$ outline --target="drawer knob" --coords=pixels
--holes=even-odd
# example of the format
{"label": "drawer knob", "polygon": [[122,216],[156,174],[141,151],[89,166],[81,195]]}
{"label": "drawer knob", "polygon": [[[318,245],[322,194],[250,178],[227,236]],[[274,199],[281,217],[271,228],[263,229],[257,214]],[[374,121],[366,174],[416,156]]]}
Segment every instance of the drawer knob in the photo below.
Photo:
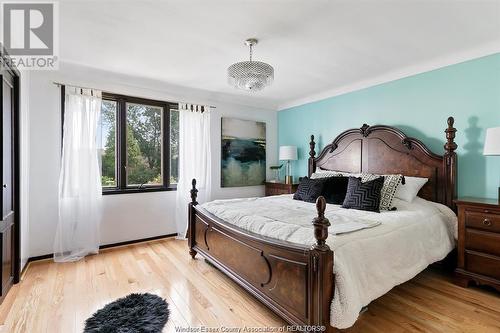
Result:
{"label": "drawer knob", "polygon": [[483,225],[487,226],[491,226],[492,223],[491,220],[490,220],[487,218],[486,217],[483,221]]}

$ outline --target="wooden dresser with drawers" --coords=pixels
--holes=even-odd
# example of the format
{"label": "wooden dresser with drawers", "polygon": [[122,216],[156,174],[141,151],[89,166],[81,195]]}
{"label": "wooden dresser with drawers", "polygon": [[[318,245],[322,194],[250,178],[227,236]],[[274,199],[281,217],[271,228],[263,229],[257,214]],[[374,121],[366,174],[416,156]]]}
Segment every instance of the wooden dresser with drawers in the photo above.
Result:
{"label": "wooden dresser with drawers", "polygon": [[465,287],[472,281],[478,284],[485,284],[493,287],[500,291],[500,205],[498,200],[494,200],[470,198],[464,198],[456,201],[458,209],[458,260],[457,267],[455,271],[455,280],[457,284]]}
{"label": "wooden dresser with drawers", "polygon": [[265,185],[265,195],[268,196],[278,195],[285,194],[291,194],[295,193],[298,187],[298,184],[289,184],[274,182],[266,182]]}

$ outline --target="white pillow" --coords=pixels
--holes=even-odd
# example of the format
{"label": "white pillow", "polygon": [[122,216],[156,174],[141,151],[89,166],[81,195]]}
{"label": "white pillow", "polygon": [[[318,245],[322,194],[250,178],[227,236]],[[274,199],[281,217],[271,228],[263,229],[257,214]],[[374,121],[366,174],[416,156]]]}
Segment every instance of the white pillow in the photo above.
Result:
{"label": "white pillow", "polygon": [[404,184],[402,183],[399,185],[395,194],[395,197],[410,203],[414,200],[421,188],[426,184],[428,180],[427,178],[414,177],[404,176]]}
{"label": "white pillow", "polygon": [[359,173],[352,173],[337,171],[329,170],[325,170],[318,168],[317,168],[316,172],[312,174],[310,178],[313,179],[323,178],[332,177],[343,177],[341,176],[347,177],[351,177],[349,176],[355,177],[359,177],[362,175]]}

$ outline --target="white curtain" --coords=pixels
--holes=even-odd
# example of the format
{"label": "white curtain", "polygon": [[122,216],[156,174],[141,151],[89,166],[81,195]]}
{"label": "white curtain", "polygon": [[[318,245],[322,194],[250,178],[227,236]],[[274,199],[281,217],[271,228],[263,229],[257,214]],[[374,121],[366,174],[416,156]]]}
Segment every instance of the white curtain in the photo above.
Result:
{"label": "white curtain", "polygon": [[179,178],[177,186],[176,217],[176,223],[178,238],[184,239],[187,231],[188,205],[190,201],[190,190],[192,187],[191,182],[194,177],[197,181],[198,197],[197,201],[200,203],[210,201],[211,177],[210,125],[210,108],[207,106],[203,106],[187,104],[179,104]]}
{"label": "white curtain", "polygon": [[99,228],[101,220],[101,205],[102,191],[97,142],[97,131],[101,110],[101,91],[66,86],[65,91],[65,106],[63,132],[63,142],[62,157],[59,181],[59,217],[54,246],[54,261],[59,262],[76,261],[89,254],[94,254],[98,252],[99,244]]}

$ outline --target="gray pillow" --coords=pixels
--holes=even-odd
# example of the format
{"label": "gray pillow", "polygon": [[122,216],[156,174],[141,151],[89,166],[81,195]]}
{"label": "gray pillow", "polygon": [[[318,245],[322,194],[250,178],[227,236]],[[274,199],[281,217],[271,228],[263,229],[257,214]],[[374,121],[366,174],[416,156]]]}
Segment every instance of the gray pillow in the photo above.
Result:
{"label": "gray pillow", "polygon": [[381,192],[384,182],[384,177],[379,177],[366,182],[362,182],[361,178],[349,177],[346,196],[342,205],[342,208],[356,209],[361,210],[377,212],[380,212],[380,204]]}
{"label": "gray pillow", "polygon": [[318,197],[322,194],[323,188],[326,179],[311,179],[307,177],[302,178],[296,191],[292,199],[308,202],[315,202]]}

